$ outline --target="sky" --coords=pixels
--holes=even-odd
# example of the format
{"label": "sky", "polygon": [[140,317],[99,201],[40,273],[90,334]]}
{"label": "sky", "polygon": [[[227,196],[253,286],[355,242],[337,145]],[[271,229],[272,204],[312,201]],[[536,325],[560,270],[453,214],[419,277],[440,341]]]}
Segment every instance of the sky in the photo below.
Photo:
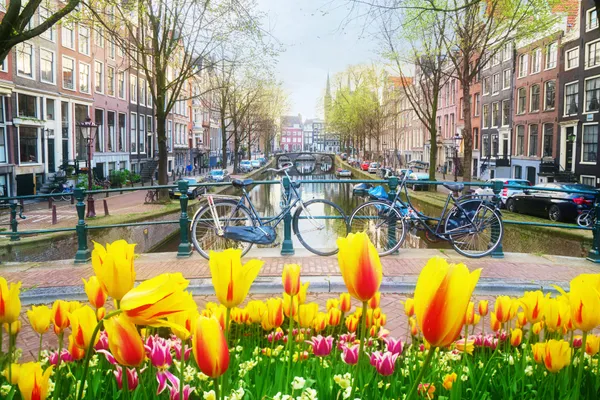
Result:
{"label": "sky", "polygon": [[322,103],[328,71],[332,77],[336,72],[340,72],[350,65],[370,62],[376,59],[376,41],[364,34],[363,20],[348,17],[348,4],[346,0],[258,0],[259,9],[267,14],[266,27],[276,39],[281,42],[285,50],[279,57],[275,68],[278,79],[282,82],[289,96],[290,108],[288,114],[293,115],[301,114],[304,119],[324,116]]}

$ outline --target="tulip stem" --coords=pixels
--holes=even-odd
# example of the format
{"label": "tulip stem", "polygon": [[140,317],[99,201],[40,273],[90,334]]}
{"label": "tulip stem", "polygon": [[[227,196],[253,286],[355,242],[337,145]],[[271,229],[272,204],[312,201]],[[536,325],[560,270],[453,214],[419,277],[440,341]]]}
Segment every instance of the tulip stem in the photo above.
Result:
{"label": "tulip stem", "polygon": [[183,340],[181,341],[182,351],[181,349],[180,365],[180,376],[179,395],[179,399],[182,400],[183,398],[184,375],[185,367],[185,344]]}
{"label": "tulip stem", "polygon": [[0,327],[0,355],[3,355],[3,331]]}
{"label": "tulip stem", "polygon": [[580,395],[581,388],[580,387],[582,378],[584,359],[586,348],[587,335],[587,331],[584,331],[582,337],[582,344],[580,349],[580,353],[578,369],[577,379],[575,387],[575,391],[574,400],[579,399]]}
{"label": "tulip stem", "polygon": [[286,379],[284,383],[284,387],[286,390],[289,383],[293,356],[292,352],[293,346],[292,347],[293,337],[293,323],[294,305],[293,300],[294,296],[290,296],[289,320],[288,337],[288,341],[287,345],[288,349],[288,366],[286,375]]}
{"label": "tulip stem", "polygon": [[[124,399],[128,400],[129,398],[128,372],[127,367],[127,366],[123,366],[122,373],[122,390],[124,398]],[[82,385],[83,387],[83,383],[86,381],[82,381]]]}
{"label": "tulip stem", "polygon": [[410,391],[406,398],[407,400],[411,400],[415,394],[419,384],[420,384],[422,379],[432,360],[435,353],[436,349],[435,347],[430,347],[428,353],[419,373],[416,378]]}
{"label": "tulip stem", "polygon": [[353,399],[355,390],[356,390],[356,386],[358,382],[358,378],[361,377],[361,359],[363,354],[365,338],[366,334],[366,322],[368,302],[363,300],[363,310],[361,324],[361,331],[360,338],[359,351],[357,360],[356,375],[352,382],[352,388],[350,398]]}
{"label": "tulip stem", "polygon": [[[62,349],[63,345],[64,333],[62,330],[58,335],[58,354],[57,352],[58,358],[57,356],[56,372],[57,370],[58,372],[61,361],[61,357]],[[57,398],[60,392],[60,386],[61,381],[57,375],[55,390],[54,388],[53,394],[53,398]]]}
{"label": "tulip stem", "polygon": [[38,354],[38,362],[41,361],[41,357],[42,343],[42,339],[43,337],[41,333],[40,335],[39,345]]}
{"label": "tulip stem", "polygon": [[216,377],[214,380],[215,399],[219,400],[221,399],[220,394],[219,381]]}
{"label": "tulip stem", "polygon": [[13,350],[13,336],[10,331],[11,329],[9,323],[8,334],[8,360],[9,382],[12,382],[12,368],[13,358],[12,354]]}

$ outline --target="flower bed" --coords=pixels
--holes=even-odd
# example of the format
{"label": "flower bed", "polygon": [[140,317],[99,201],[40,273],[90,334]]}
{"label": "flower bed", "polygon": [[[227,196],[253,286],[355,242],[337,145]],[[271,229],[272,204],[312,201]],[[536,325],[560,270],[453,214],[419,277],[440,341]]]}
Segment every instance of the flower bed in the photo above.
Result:
{"label": "flower bed", "polygon": [[[104,247],[95,243],[92,262],[96,275],[83,282],[90,304],[57,300],[52,306],[34,306],[26,313],[34,331],[41,335],[38,362],[21,363],[14,344],[21,327],[20,284],[9,284],[0,276],[0,321],[9,337],[9,348],[0,349],[0,398],[13,399],[263,399],[396,399],[400,398],[455,399],[547,398],[592,399],[600,397],[600,377],[598,373],[599,338],[590,332],[600,325],[600,275],[580,275],[571,282],[570,292],[553,298],[539,291],[526,293],[520,298],[498,297],[491,312],[487,301],[470,302],[481,270],[470,271],[463,264],[451,265],[438,256],[428,261],[421,272],[413,298],[384,311],[380,307],[381,262],[365,234],[353,234],[339,240],[339,267],[349,292],[328,300],[325,310],[305,300],[309,283],[301,284],[301,265],[286,265],[282,277],[282,296],[262,301],[254,299],[241,308],[263,263],[254,259],[242,265],[239,251],[231,250],[211,254],[209,264],[218,303],[209,303],[200,311],[187,290],[188,282],[181,274],[163,274],[135,286],[134,246],[120,240]],[[387,316],[402,313],[409,319],[410,343],[391,337],[386,328]],[[45,335],[58,335],[59,348],[41,351]],[[481,327],[479,335],[468,335],[474,326]],[[358,300],[362,306],[353,309],[351,299]]]}

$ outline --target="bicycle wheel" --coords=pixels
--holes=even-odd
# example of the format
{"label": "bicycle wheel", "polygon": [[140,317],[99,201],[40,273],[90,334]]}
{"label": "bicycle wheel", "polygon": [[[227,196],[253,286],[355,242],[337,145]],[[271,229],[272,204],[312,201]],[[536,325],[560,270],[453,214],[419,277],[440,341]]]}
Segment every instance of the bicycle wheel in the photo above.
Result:
{"label": "bicycle wheel", "polygon": [[[208,260],[210,251],[222,251],[229,248],[240,249],[243,257],[252,247],[252,243],[237,241],[218,235],[217,228],[210,206],[206,205],[198,211],[194,217],[191,229],[192,235],[192,243],[199,254]],[[214,204],[214,208],[221,226],[253,226],[253,222],[249,212],[245,207],[239,207],[236,211],[237,203],[233,202],[225,202],[221,201]]]}
{"label": "bicycle wheel", "polygon": [[472,258],[479,258],[488,255],[500,244],[503,234],[503,225],[501,217],[495,209],[489,206],[480,200],[471,200],[460,203],[462,210],[455,206],[450,210],[444,224],[445,233],[454,248],[459,254]]}
{"label": "bicycle wheel", "polygon": [[304,203],[298,207],[293,217],[293,226],[294,232],[301,243],[306,249],[315,254],[325,256],[336,254],[338,250],[336,241],[338,237],[345,237],[348,233],[348,226],[346,216],[341,208],[328,200],[316,199]]}
{"label": "bicycle wheel", "polygon": [[392,253],[402,246],[406,235],[406,225],[399,211],[390,203],[379,201],[371,201],[358,206],[351,215],[349,224],[351,233],[365,232],[377,250],[379,256],[384,256]]}
{"label": "bicycle wheel", "polygon": [[73,192],[69,191],[62,191],[63,195],[61,197],[63,201],[70,201]]}
{"label": "bicycle wheel", "polygon": [[[56,188],[49,193],[52,194],[58,194],[62,193],[62,191]],[[59,201],[63,200],[62,196],[54,196],[52,197],[53,201]]]}
{"label": "bicycle wheel", "polygon": [[593,222],[592,213],[591,211],[586,211],[584,212],[578,216],[577,221],[576,221],[579,226],[583,227],[587,227],[591,226]]}

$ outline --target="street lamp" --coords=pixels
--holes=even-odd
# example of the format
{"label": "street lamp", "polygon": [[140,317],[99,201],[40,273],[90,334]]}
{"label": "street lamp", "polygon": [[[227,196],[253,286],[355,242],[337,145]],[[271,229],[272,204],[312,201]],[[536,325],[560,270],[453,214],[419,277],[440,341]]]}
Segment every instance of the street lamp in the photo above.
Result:
{"label": "street lamp", "polygon": [[87,211],[87,218],[96,216],[93,196],[91,192],[93,179],[92,174],[92,147],[95,139],[96,133],[97,125],[91,121],[89,115],[84,122],[80,122],[76,124],[80,131],[81,136],[86,140],[88,151],[87,163],[88,175],[88,187],[87,204],[88,202]]}
{"label": "street lamp", "polygon": [[454,160],[454,182],[457,182],[458,166],[459,159],[458,154],[461,142],[463,138],[462,137],[459,133],[456,133],[454,137],[453,136],[454,144],[455,155]]}

